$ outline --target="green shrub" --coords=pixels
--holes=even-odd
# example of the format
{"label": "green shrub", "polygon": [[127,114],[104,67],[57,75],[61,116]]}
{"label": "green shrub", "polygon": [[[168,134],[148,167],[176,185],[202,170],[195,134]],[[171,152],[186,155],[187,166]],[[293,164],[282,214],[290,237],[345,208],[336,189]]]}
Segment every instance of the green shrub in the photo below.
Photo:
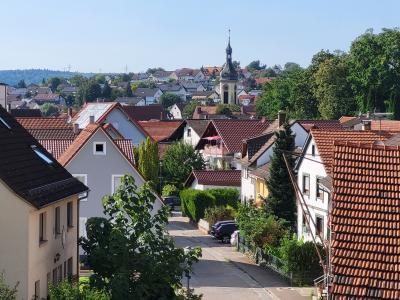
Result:
{"label": "green shrub", "polygon": [[49,289],[49,295],[50,299],[63,300],[108,300],[112,298],[104,292],[100,291],[90,288],[87,284],[79,285],[78,284],[66,281],[64,281],[55,285],[51,285]]}
{"label": "green shrub", "polygon": [[246,205],[240,204],[236,217],[239,227],[241,235],[253,246],[263,248],[265,252],[271,253],[274,249],[274,248],[279,246],[281,239],[286,235],[285,221],[272,215],[268,215],[264,209],[255,207],[250,205]]}
{"label": "green shrub", "polygon": [[228,205],[236,209],[237,209],[239,201],[240,193],[239,195],[239,190],[235,188],[221,188],[217,189],[211,189],[207,190],[211,195],[215,197],[215,205],[218,206],[224,206]]}
{"label": "green shrub", "polygon": [[5,277],[4,273],[0,273],[0,299],[5,300],[15,300],[16,298],[18,282],[14,287],[9,287],[5,282]]}
{"label": "green shrub", "polygon": [[[278,255],[284,263],[284,268],[285,272],[294,274],[292,275],[297,284],[303,285],[304,284],[312,284],[314,279],[322,275],[323,271],[319,261],[319,258],[316,252],[313,242],[309,241],[305,242],[302,240],[298,240],[294,234],[292,237],[286,236],[282,239],[280,246],[278,249]],[[317,245],[318,248],[324,259],[324,252],[321,245]]]}
{"label": "green shrub", "polygon": [[215,205],[215,199],[212,195],[205,191],[191,189],[187,189],[180,192],[181,203],[182,207],[182,212],[186,215],[192,220],[198,222],[200,218],[204,218],[205,209],[214,205]]}
{"label": "green shrub", "polygon": [[179,192],[178,188],[174,185],[170,184],[167,184],[163,187],[162,192],[162,196],[166,197],[169,196],[176,196],[180,193]]}
{"label": "green shrub", "polygon": [[210,207],[206,208],[205,213],[205,219],[209,224],[211,226],[215,224],[216,222],[224,220],[229,220],[234,219],[235,215],[235,211],[232,207],[228,206],[224,207],[225,206],[218,206],[214,207]]}

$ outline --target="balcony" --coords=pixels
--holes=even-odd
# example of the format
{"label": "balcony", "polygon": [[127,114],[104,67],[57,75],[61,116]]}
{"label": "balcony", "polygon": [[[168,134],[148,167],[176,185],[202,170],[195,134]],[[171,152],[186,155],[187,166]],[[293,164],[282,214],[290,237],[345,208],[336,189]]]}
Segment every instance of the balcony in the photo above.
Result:
{"label": "balcony", "polygon": [[224,156],[228,156],[229,154],[225,147],[223,145],[219,144],[217,145],[205,145],[203,151],[203,155],[206,156],[220,157]]}

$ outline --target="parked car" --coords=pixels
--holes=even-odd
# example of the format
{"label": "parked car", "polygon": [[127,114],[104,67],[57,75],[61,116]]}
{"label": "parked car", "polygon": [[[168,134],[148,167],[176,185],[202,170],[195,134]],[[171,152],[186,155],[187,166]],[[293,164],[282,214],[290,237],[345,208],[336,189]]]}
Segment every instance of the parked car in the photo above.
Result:
{"label": "parked car", "polygon": [[238,240],[239,230],[235,230],[232,234],[230,238],[230,244],[234,246],[236,246],[238,242]]}
{"label": "parked car", "polygon": [[224,243],[229,243],[230,241],[231,236],[234,231],[238,229],[238,227],[236,223],[224,223],[215,229],[215,233],[214,236],[218,239],[222,241]]}
{"label": "parked car", "polygon": [[218,228],[220,225],[228,223],[235,223],[235,221],[233,220],[222,220],[224,221],[219,221],[215,223],[215,224],[211,226],[210,233],[213,237],[214,236],[216,228]]}
{"label": "parked car", "polygon": [[168,196],[163,198],[164,202],[164,204],[170,206],[171,210],[174,211],[177,206],[178,208],[181,204],[180,198],[177,196]]}

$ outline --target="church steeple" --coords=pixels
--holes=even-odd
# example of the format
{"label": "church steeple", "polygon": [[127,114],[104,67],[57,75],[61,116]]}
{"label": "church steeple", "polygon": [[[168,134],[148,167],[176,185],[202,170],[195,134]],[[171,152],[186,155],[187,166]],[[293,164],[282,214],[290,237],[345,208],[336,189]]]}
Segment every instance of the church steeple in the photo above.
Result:
{"label": "church steeple", "polygon": [[232,61],[232,48],[230,44],[230,30],[229,28],[228,35],[228,44],[226,50],[226,62],[220,74],[220,77],[229,80],[236,80],[238,79],[238,75],[237,72],[234,67]]}

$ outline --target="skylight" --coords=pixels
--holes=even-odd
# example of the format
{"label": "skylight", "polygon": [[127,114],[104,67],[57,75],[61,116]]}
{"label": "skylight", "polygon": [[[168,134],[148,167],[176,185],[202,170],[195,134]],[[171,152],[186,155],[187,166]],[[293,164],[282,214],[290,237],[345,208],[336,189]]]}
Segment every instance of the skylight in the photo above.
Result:
{"label": "skylight", "polygon": [[9,129],[11,129],[10,125],[1,117],[0,116],[0,121],[3,125]]}
{"label": "skylight", "polygon": [[35,152],[37,156],[41,158],[42,160],[48,164],[52,164],[53,162],[54,161],[47,156],[39,149],[34,145],[31,146],[31,147],[34,152]]}

